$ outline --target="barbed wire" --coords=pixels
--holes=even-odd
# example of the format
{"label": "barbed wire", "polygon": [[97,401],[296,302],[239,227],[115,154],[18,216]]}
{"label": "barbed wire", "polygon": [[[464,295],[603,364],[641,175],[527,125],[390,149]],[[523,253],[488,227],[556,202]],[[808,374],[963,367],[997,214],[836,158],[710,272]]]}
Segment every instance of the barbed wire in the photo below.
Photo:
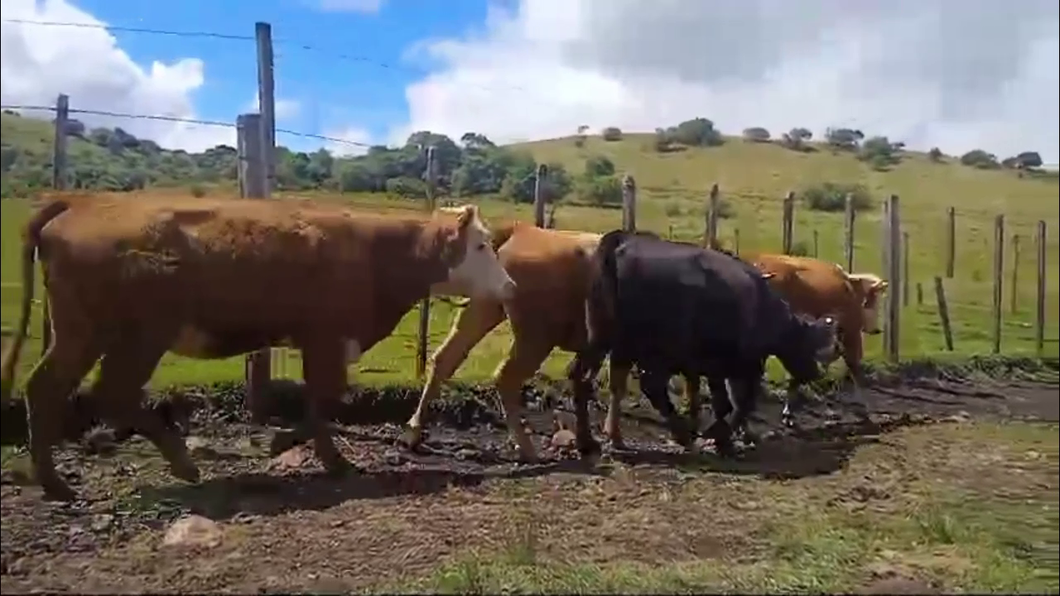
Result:
{"label": "barbed wire", "polygon": [[[148,34],[188,38],[211,38],[215,39],[256,42],[256,36],[196,30],[173,30],[139,27],[110,25],[99,23],[84,23],[19,19],[2,19],[0,22],[5,23],[35,26],[62,27],[103,30],[113,32]],[[326,54],[334,59],[371,64],[387,70],[402,70],[422,73],[424,69],[417,69],[380,61],[376,59],[361,55],[338,52],[301,41],[279,37],[273,39],[273,45],[283,45],[305,51]],[[470,83],[466,85],[488,91],[500,89],[501,87]],[[529,89],[519,85],[507,84],[502,87],[529,93]],[[274,57],[281,57],[282,53],[274,53]]]}
{"label": "barbed wire", "polygon": [[[68,113],[73,114],[81,114],[108,117],[181,123],[229,128],[236,128],[237,124],[229,122],[206,120],[163,115],[136,114],[99,110],[69,108]],[[276,133],[290,135],[343,144],[363,148],[371,148],[371,144],[323,135],[280,128],[276,128]],[[39,111],[56,112],[57,108],[53,106],[37,105],[26,105],[2,104],[0,109],[23,111]]]}

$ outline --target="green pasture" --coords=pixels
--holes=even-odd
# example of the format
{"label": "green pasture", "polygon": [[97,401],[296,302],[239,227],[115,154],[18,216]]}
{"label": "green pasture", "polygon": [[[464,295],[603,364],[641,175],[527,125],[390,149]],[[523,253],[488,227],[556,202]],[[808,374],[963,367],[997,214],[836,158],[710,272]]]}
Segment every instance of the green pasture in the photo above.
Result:
{"label": "green pasture", "polygon": [[[564,163],[573,172],[586,155],[606,154],[623,170],[635,174],[638,184],[638,227],[685,240],[700,240],[704,224],[704,198],[710,183],[719,182],[724,200],[731,204],[735,216],[719,221],[719,238],[731,248],[738,228],[741,250],[779,251],[781,242],[781,196],[790,189],[827,180],[863,183],[873,194],[877,208],[857,214],[854,270],[881,272],[880,201],[889,193],[899,194],[902,227],[910,236],[910,303],[901,312],[900,350],[902,359],[960,357],[991,352],[992,245],[994,215],[1006,215],[1006,252],[1002,354],[1034,355],[1035,274],[1034,225],[1039,218],[1048,222],[1046,355],[1057,356],[1060,245],[1057,241],[1058,199],[1056,178],[1018,178],[1013,172],[976,170],[955,163],[935,164],[913,153],[888,172],[875,171],[848,155],[791,152],[775,146],[731,142],[722,147],[659,155],[645,150],[635,134],[626,140],[612,144],[593,138],[580,148],[566,139],[526,144],[539,161]],[[414,371],[417,313],[410,311],[392,336],[369,351],[353,372],[358,384],[415,383]],[[2,231],[2,321],[5,337],[14,326],[21,293],[18,262],[20,229],[32,208],[27,201],[11,199],[0,202]],[[795,243],[812,252],[815,230],[819,258],[842,263],[843,214],[811,211],[797,202],[794,229]],[[208,383],[242,376],[242,359],[199,361],[167,356],[152,381],[155,386]],[[956,275],[945,282],[954,333],[955,353],[945,352],[931,278],[943,272],[946,207],[957,208]],[[479,343],[455,377],[467,381],[488,381],[510,346],[510,330],[505,323]],[[621,225],[619,209],[561,205],[556,212],[557,227],[603,232]],[[317,199],[343,201],[363,209],[416,209],[419,203],[381,195],[310,195]],[[490,198],[478,200],[487,221],[513,218],[532,220],[530,206]],[[454,307],[436,300],[432,308],[430,350],[438,347],[455,317]],[[21,362],[22,375],[34,364],[40,349],[40,306],[36,304],[30,339]],[[1012,312],[1010,282],[1015,261],[1010,239],[1020,234],[1022,247],[1018,268],[1017,308]],[[300,377],[297,351],[288,351],[276,372],[285,376]],[[544,373],[557,377],[571,356],[557,351],[547,362]],[[865,338],[868,358],[880,358],[880,336]],[[924,301],[917,305],[916,283],[922,284]]]}

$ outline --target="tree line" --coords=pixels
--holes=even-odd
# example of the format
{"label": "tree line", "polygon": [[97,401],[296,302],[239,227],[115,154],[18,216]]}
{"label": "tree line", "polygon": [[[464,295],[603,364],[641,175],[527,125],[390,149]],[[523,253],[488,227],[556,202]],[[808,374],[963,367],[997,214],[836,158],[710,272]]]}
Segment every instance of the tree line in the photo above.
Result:
{"label": "tree line", "polygon": [[[427,188],[426,147],[434,147],[434,184],[440,196],[500,195],[516,202],[533,202],[537,167],[545,164],[547,173],[542,185],[547,201],[568,197],[572,202],[595,205],[620,204],[622,190],[614,163],[605,156],[587,155],[579,171],[569,171],[559,163],[538,164],[529,151],[499,146],[480,133],[469,132],[456,139],[428,131],[413,132],[401,147],[373,146],[363,155],[339,158],[324,149],[304,153],[281,146],[276,151],[276,187],[282,191],[327,190],[337,192],[382,192],[412,198],[423,197]],[[65,132],[70,138],[67,177],[68,188],[125,192],[155,186],[203,186],[213,184],[234,184],[237,179],[237,151],[229,145],[220,145],[198,153],[161,148],[156,142],[138,138],[120,128],[89,128],[77,120],[69,120]],[[25,196],[51,186],[52,125],[5,111],[0,159],[3,174],[2,197]],[[835,152],[849,151],[879,171],[889,168],[900,162],[905,145],[880,136],[866,138],[860,130],[838,128],[826,130],[823,146]],[[655,132],[652,149],[659,152],[679,151],[689,147],[713,147],[727,142],[709,118],[695,118]],[[962,164],[980,168],[1005,167],[1032,169],[1041,166],[1041,157],[1033,150],[999,161],[994,154],[975,149],[958,159]],[[812,133],[804,128],[793,128],[774,141],[766,129],[758,127],[743,130],[744,142],[774,143],[795,151],[820,151],[811,143]],[[604,141],[620,141],[624,134],[616,126],[602,130]],[[573,143],[583,148],[588,127],[579,127]],[[933,147],[928,158],[943,162],[941,151]]]}

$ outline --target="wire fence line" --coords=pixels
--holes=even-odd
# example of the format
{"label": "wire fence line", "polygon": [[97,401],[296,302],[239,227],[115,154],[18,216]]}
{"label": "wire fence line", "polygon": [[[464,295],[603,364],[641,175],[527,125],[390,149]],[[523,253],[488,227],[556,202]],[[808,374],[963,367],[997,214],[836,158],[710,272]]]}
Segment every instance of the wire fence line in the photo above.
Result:
{"label": "wire fence line", "polygon": [[[68,108],[67,114],[81,114],[108,117],[171,122],[236,129],[238,124],[230,122],[206,120],[164,115],[140,114],[125,113],[101,110]],[[277,128],[275,132],[295,136],[365,148],[370,148],[371,144],[330,136],[281,128]],[[59,109],[55,106],[3,104],[0,109],[16,111],[39,111],[56,113]]]}
{"label": "wire fence line", "polygon": [[[2,21],[28,25],[81,27],[184,37],[200,37],[256,42],[258,49],[258,113],[240,115],[235,123],[150,114],[132,114],[113,111],[71,108],[68,96],[61,96],[55,106],[33,105],[3,105],[3,109],[55,113],[56,134],[53,185],[59,190],[65,182],[62,172],[66,165],[66,135],[61,133],[70,114],[188,123],[194,125],[236,128],[238,139],[240,189],[246,198],[269,198],[275,187],[275,135],[279,133],[365,148],[370,144],[330,136],[276,128],[271,27],[265,23],[257,23],[254,36],[207,32],[184,32],[93,24],[40,22],[6,19]],[[910,305],[909,234],[903,230],[898,197],[893,195],[884,200],[880,228],[878,257],[870,257],[871,269],[882,266],[882,276],[889,281],[890,289],[885,295],[884,342],[887,358],[898,360],[900,309]],[[945,271],[934,277],[939,318],[947,349],[953,350],[953,334],[942,279],[954,279],[957,210],[951,208],[946,211],[946,237],[944,241]],[[1004,275],[1006,235],[1004,215],[994,220],[992,249],[993,255],[992,343],[995,354],[1001,350],[1002,279]],[[819,234],[812,228],[812,245],[806,235],[796,241],[796,196],[792,191],[782,200],[781,251],[787,254],[799,253],[819,257]],[[1034,232],[1037,266],[1035,343],[1040,354],[1043,346],[1045,279],[1045,221],[1038,221]],[[706,246],[720,247],[720,221],[728,216],[717,184],[708,192],[704,191],[702,240]],[[534,221],[537,226],[554,227],[556,203],[549,201],[546,190],[548,168],[539,165],[535,172],[521,181],[535,180]],[[842,264],[850,271],[854,270],[857,222],[863,218],[849,195],[843,210]],[[247,379],[252,411],[263,380],[271,378],[270,357],[263,351],[249,357]],[[637,185],[632,175],[625,176],[622,186],[622,228],[637,229]],[[433,209],[439,194],[432,147],[423,147],[426,158],[426,208]],[[421,303],[419,340],[417,351],[417,372],[421,374],[425,367],[430,300]],[[687,187],[650,187],[640,189],[649,193],[698,192]],[[739,227],[728,237],[729,248],[741,252]],[[921,303],[923,291],[917,282],[917,304]],[[278,361],[286,361],[286,350],[280,349]],[[46,344],[49,326],[41,331]],[[351,59],[348,55],[330,54],[340,59]],[[984,234],[983,241],[990,248],[990,237]],[[1016,276],[1013,271],[1012,282],[1015,287]],[[302,49],[317,49],[301,44]],[[364,59],[384,67],[388,65]]]}

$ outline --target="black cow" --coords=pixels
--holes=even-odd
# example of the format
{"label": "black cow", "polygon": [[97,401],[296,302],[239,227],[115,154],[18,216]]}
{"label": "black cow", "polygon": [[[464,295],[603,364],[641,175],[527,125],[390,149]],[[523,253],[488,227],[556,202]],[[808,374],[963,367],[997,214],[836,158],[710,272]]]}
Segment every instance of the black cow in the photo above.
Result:
{"label": "black cow", "polygon": [[833,318],[811,319],[795,316],[786,302],[770,288],[763,273],[733,255],[688,244],[665,241],[656,235],[618,230],[604,234],[593,257],[594,275],[586,305],[588,343],[572,361],[567,373],[574,386],[578,444],[583,454],[600,448],[591,435],[587,407],[593,380],[608,353],[613,365],[627,369],[635,365],[641,370],[640,383],[644,393],[666,420],[676,441],[692,450],[694,433],[676,412],[666,390],[671,375],[705,376],[718,382],[729,378],[736,397],[731,404],[727,392],[711,391],[715,420],[705,434],[715,439],[720,453],[731,450],[732,428],[742,428],[752,408],[764,374],[766,358],[775,354],[797,384],[812,381],[823,375],[819,364],[834,360],[836,330]]}

